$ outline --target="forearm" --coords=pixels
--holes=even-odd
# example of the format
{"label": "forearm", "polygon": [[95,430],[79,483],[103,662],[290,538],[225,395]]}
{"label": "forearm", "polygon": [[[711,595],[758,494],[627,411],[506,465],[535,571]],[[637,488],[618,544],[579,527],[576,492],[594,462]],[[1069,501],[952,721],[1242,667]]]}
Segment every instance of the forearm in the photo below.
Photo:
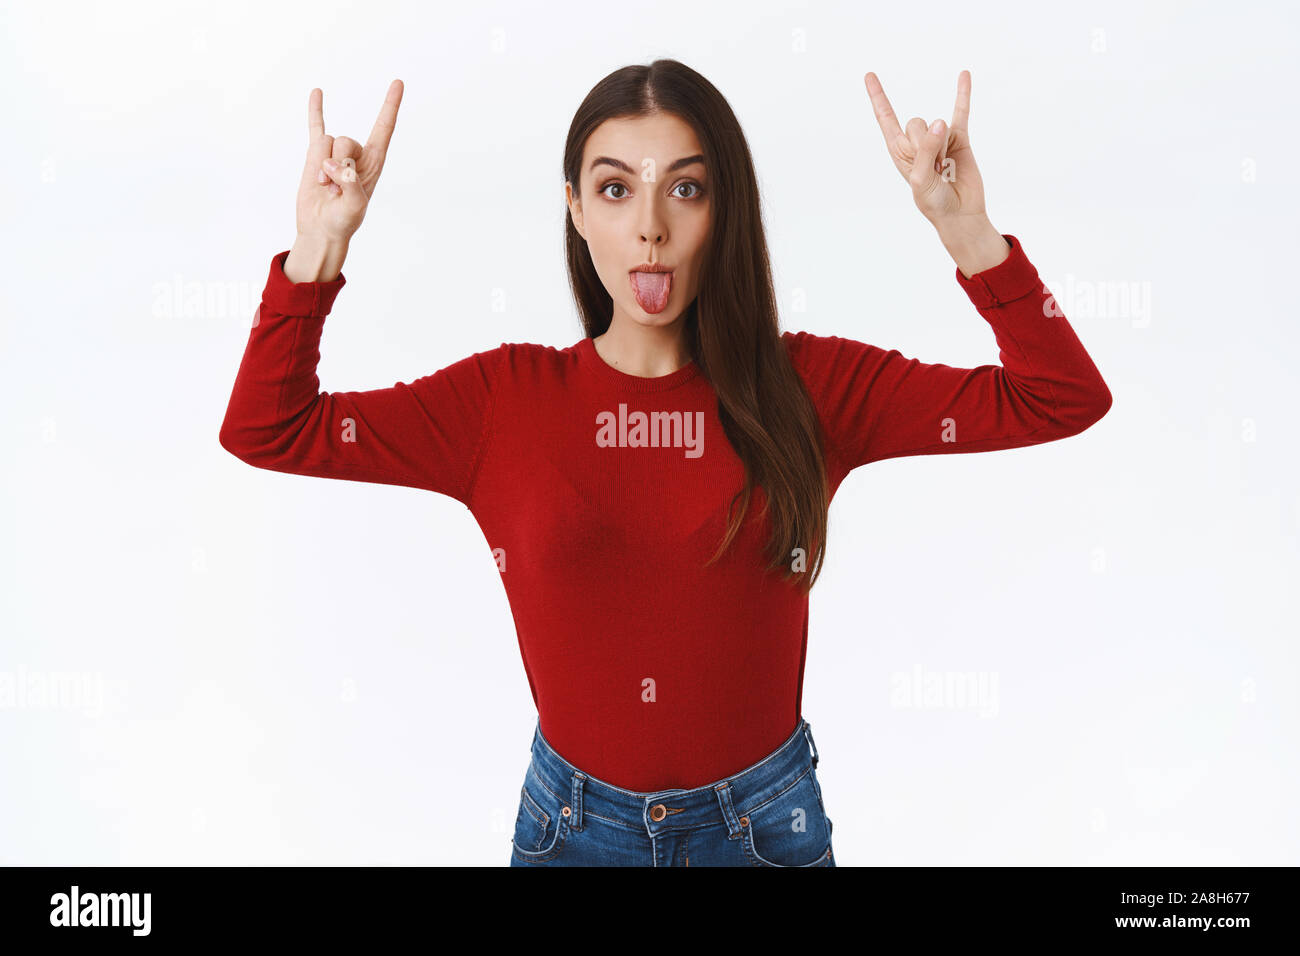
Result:
{"label": "forearm", "polygon": [[998,265],[1006,260],[1011,250],[1007,242],[984,214],[970,218],[935,224],[940,239],[962,273],[967,278]]}
{"label": "forearm", "polygon": [[848,470],[876,460],[905,456],[980,452],[1022,447],[1076,435],[1106,415],[1113,397],[1094,363],[1014,234],[998,240],[1008,246],[1004,260],[981,270],[981,262],[961,260],[975,277],[953,270],[964,292],[995,334],[1000,363],[967,368],[919,361],[900,352],[849,339],[799,333],[790,340],[805,380],[815,383],[813,400],[822,413],[829,441]]}
{"label": "forearm", "polygon": [[[292,459],[294,449],[285,447],[285,431],[319,395],[319,383],[315,373],[319,355],[319,344],[325,318],[346,281],[340,272],[335,280],[292,282],[284,269],[291,253],[282,251],[273,256],[259,307],[254,318],[220,432],[221,445],[245,462],[254,463],[287,452]],[[310,252],[305,243],[299,251]]]}
{"label": "forearm", "polygon": [[340,273],[348,250],[348,241],[327,240],[298,234],[284,263],[283,270],[285,276],[293,283],[334,281]]}

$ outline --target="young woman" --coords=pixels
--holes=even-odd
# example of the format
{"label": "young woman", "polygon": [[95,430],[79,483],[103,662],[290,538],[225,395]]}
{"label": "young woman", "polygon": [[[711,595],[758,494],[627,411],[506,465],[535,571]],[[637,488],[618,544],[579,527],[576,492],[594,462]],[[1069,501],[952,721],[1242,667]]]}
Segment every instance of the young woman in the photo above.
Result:
{"label": "young woman", "polygon": [[1003,364],[966,369],[925,363],[851,339],[780,331],[753,163],[740,125],[722,95],[704,77],[673,59],[614,71],[591,90],[573,118],[564,152],[567,265],[585,336],[567,348],[507,342],[409,383],[372,391],[320,392],[316,369],[324,320],[345,281],[340,269],[383,167],[404,88],[394,80],[368,143],[325,135],[320,89],[309,96],[309,150],[297,201],[298,236],[292,248],[275,256],[219,436],[222,446],[246,463],[280,472],[418,487],[450,496],[471,509],[498,561],[538,716],[512,840],[511,865],[676,865],[835,866],[830,829],[816,772],[818,754],[801,703],[810,589],[823,563],[830,498],[851,469],[885,458],[1015,448],[1076,435],[1103,416],[1112,402],[1106,385],[1015,239],[992,228],[966,130],[971,78],[962,72],[951,128],[914,119],[902,130],[874,74],[864,78],[892,159],[957,265],[955,277],[996,336]]}

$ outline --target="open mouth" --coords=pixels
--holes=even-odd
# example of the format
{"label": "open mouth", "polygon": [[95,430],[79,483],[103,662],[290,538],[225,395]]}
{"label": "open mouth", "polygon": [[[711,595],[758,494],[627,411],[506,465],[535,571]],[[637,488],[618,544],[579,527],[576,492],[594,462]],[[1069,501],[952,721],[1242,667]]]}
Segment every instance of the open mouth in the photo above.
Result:
{"label": "open mouth", "polygon": [[653,314],[660,312],[666,307],[670,295],[673,274],[672,270],[655,272],[640,270],[634,270],[629,273],[629,279],[638,304],[646,313]]}

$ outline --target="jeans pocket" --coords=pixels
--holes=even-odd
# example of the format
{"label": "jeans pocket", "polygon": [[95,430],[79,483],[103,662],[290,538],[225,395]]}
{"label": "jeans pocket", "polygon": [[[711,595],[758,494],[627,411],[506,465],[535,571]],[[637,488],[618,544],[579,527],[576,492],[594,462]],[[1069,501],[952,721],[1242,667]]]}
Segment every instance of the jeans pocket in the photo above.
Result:
{"label": "jeans pocket", "polygon": [[742,829],[741,841],[747,857],[755,866],[802,867],[828,866],[831,860],[831,842],[830,823],[825,813],[818,788],[813,778],[811,765],[797,780],[779,794],[759,806],[749,809],[740,818]]}
{"label": "jeans pocket", "polygon": [[544,862],[554,859],[563,848],[568,832],[568,807],[537,780],[530,765],[529,774],[520,792],[520,801],[512,841],[513,853],[520,859],[527,862]]}

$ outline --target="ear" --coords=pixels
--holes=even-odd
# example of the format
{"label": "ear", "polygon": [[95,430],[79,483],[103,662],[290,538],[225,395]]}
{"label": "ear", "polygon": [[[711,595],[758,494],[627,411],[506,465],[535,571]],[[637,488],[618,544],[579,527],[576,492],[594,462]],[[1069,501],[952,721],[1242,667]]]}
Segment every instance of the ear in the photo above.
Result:
{"label": "ear", "polygon": [[581,202],[580,198],[574,194],[571,184],[566,181],[565,186],[565,197],[575,228],[585,241],[586,238],[583,228]]}

